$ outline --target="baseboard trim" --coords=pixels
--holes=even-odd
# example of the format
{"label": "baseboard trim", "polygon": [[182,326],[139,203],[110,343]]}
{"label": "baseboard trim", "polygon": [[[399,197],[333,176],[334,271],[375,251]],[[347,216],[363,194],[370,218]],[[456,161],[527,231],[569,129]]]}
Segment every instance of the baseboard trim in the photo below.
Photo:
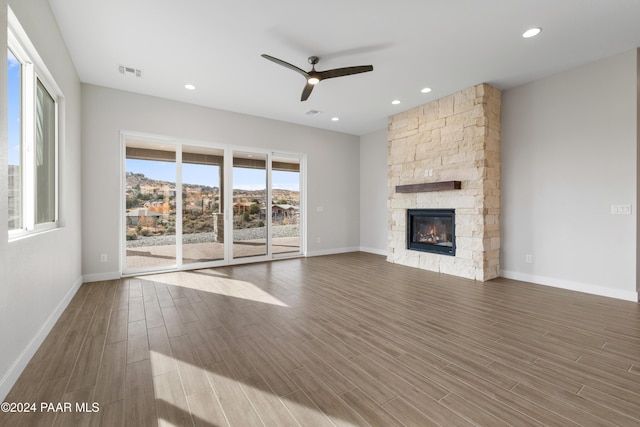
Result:
{"label": "baseboard trim", "polygon": [[0,381],[0,402],[4,400],[30,361],[54,326],[84,281],[81,276],[73,285],[44,323],[36,334],[20,354]]}
{"label": "baseboard trim", "polygon": [[639,296],[638,292],[620,290],[607,288],[600,286],[565,280],[511,271],[501,270],[500,275],[504,278],[528,282],[541,285],[581,292],[595,295],[635,302],[639,302]]}
{"label": "baseboard trim", "polygon": [[308,257],[320,256],[329,255],[339,254],[343,253],[356,252],[360,251],[360,247],[353,247],[349,248],[337,248],[325,250],[312,251],[308,251],[307,254]]}
{"label": "baseboard trim", "polygon": [[85,275],[82,277],[83,283],[96,282],[101,281],[116,280],[121,278],[121,274],[118,272],[108,272],[104,273],[101,273]]}
{"label": "baseboard trim", "polygon": [[387,256],[388,253],[386,249],[380,249],[365,247],[361,247],[360,246],[359,251],[364,252],[385,256]]}

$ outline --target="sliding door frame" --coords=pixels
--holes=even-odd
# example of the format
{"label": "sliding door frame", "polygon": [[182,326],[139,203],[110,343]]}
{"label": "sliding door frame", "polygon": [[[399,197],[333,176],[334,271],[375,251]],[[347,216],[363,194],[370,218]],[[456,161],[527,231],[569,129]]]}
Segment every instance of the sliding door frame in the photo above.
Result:
{"label": "sliding door frame", "polygon": [[[272,253],[272,259],[282,259],[302,256],[306,256],[306,241],[307,219],[307,208],[306,161],[306,155],[289,153],[279,151],[275,151],[271,153],[273,157],[277,158],[284,157],[294,158],[298,160],[299,164],[299,244],[300,252]],[[272,163],[270,162],[271,169],[268,178],[272,179],[273,174]],[[269,226],[269,234],[272,239],[273,228]],[[272,195],[269,193],[269,200],[273,200]],[[268,189],[272,190],[271,182]]]}
{"label": "sliding door frame", "polygon": [[[121,161],[120,186],[120,249],[119,266],[122,277],[173,271],[180,271],[268,261],[276,259],[294,258],[306,256],[307,205],[306,200],[306,154],[269,150],[263,148],[217,144],[204,141],[196,141],[131,131],[121,131],[120,136]],[[176,189],[176,263],[165,267],[153,267],[130,270],[126,270],[126,178],[126,149],[129,139],[162,146],[170,145],[174,149],[176,169],[175,183]],[[220,200],[224,203],[223,215],[224,219],[224,255],[223,259],[194,263],[183,264],[183,230],[182,205],[183,181],[182,183],[183,147],[198,147],[222,150],[224,154],[222,178],[225,186],[221,186]],[[233,185],[233,158],[234,152],[254,153],[265,156],[266,176],[265,222],[267,231],[266,238],[266,255],[237,258],[233,256]],[[298,159],[300,167],[299,188],[300,197],[299,206],[300,216],[299,251],[279,254],[274,254],[272,248],[273,237],[271,215],[273,203],[272,196],[272,159],[275,155]]]}

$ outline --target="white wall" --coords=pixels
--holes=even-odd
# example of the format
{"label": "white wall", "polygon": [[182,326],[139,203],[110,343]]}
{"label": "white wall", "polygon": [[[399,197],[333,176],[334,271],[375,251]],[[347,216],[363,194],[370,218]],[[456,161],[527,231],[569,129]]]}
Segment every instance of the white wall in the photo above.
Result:
{"label": "white wall", "polygon": [[382,130],[365,135],[360,138],[360,250],[386,256],[388,244],[387,238],[388,228],[388,185],[387,181],[388,169],[388,146],[387,129]]}
{"label": "white wall", "polygon": [[[59,159],[60,169],[60,217],[61,227],[57,230],[7,243],[7,150],[6,115],[0,115],[1,130],[0,147],[0,222],[0,264],[0,335],[2,342],[0,349],[0,402],[4,398],[81,283],[80,147],[81,93],[80,83],[46,0],[8,0],[9,4],[64,95],[65,108],[62,123]],[[0,18],[4,29],[7,23],[6,14],[7,0],[0,0]],[[6,82],[6,54],[2,56],[0,80]],[[6,83],[0,84],[1,104],[6,105]],[[6,31],[2,31],[1,39],[6,46]]]}
{"label": "white wall", "polygon": [[[120,203],[120,130],[126,130],[167,136],[183,139],[278,150],[307,154],[308,251],[310,255],[358,250],[359,243],[359,137],[351,135],[250,116],[90,85],[83,85],[83,215],[83,272],[86,279],[94,280],[118,275]],[[108,263],[99,263],[99,257],[103,253],[108,255]]]}
{"label": "white wall", "polygon": [[[637,182],[638,110],[638,52],[634,50],[504,92],[502,102],[502,141],[501,145],[502,183],[502,225],[501,260],[502,276],[619,298],[637,300],[636,288],[638,187]],[[610,215],[611,204],[632,204],[632,215]],[[525,263],[525,254],[533,255],[533,263]]]}
{"label": "white wall", "polygon": [[[636,185],[637,193],[636,204],[640,199],[640,48],[637,51],[637,59],[636,63],[637,73],[636,88],[637,92],[636,101],[636,115],[637,113],[636,124],[637,146],[636,153]],[[636,289],[640,302],[640,263],[637,258],[640,253],[640,215],[639,216],[636,211]],[[636,205],[636,210],[638,209],[638,205]]]}

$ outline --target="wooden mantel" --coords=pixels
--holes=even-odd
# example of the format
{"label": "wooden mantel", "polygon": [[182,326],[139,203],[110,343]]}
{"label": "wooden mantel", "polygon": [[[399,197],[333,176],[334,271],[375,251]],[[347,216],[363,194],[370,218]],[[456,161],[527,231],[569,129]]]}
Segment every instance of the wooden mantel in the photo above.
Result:
{"label": "wooden mantel", "polygon": [[396,186],[396,193],[408,193],[427,192],[440,191],[453,190],[457,190],[461,189],[461,181],[444,181],[442,182],[424,183],[418,184],[400,185]]}

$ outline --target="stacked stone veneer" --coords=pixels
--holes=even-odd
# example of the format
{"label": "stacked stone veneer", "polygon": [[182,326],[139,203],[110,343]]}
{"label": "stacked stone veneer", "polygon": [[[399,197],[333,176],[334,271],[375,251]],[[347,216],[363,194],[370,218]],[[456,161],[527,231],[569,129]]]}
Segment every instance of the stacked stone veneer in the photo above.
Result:
{"label": "stacked stone veneer", "polygon": [[[424,105],[390,117],[388,127],[389,236],[388,261],[452,275],[483,281],[499,276],[500,224],[500,118],[501,92],[486,84],[481,84]],[[406,250],[406,211],[413,208],[454,208],[456,215],[456,257]],[[396,193],[395,186],[440,181],[461,181],[461,190],[413,193]]]}

